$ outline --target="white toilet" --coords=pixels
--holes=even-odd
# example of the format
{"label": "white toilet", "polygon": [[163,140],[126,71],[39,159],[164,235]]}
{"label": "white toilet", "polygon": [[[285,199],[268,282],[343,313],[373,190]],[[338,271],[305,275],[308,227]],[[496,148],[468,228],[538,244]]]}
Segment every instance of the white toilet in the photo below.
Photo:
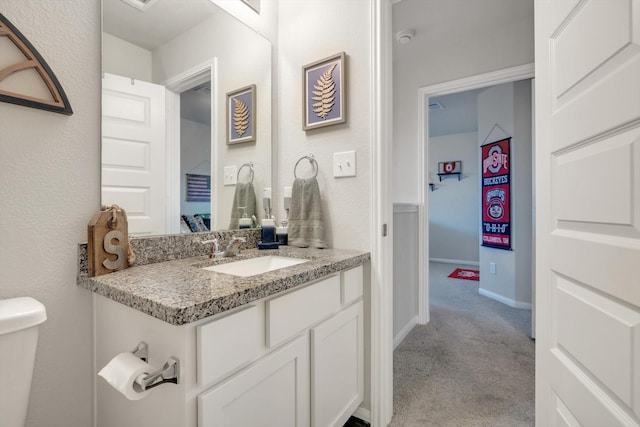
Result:
{"label": "white toilet", "polygon": [[0,427],[24,427],[27,411],[38,337],[38,325],[47,319],[45,306],[31,297],[20,297],[0,300]]}

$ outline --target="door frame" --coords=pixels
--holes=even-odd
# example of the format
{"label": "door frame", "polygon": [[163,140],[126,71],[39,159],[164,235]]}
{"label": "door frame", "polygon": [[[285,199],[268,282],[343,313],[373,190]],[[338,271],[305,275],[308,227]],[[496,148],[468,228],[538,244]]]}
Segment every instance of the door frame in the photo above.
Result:
{"label": "door frame", "polygon": [[372,427],[383,427],[389,424],[393,415],[393,243],[392,205],[390,201],[391,188],[392,112],[392,90],[393,86],[392,73],[392,0],[372,0],[369,7],[370,29],[370,113],[370,175],[371,179],[370,190],[370,230],[371,250],[369,300],[368,314],[370,327],[365,342],[366,348],[368,338],[371,349],[368,364],[368,374],[370,394],[369,413],[365,410],[358,410],[354,415],[371,422]]}
{"label": "door frame", "polygon": [[523,65],[514,67],[419,88],[418,92],[419,112],[419,121],[420,161],[421,210],[419,208],[418,253],[419,264],[418,269],[418,324],[426,324],[430,321],[429,304],[429,216],[428,212],[429,188],[428,184],[429,174],[429,159],[428,155],[429,139],[429,117],[428,113],[429,97],[446,95],[528,79],[534,78],[535,68],[533,63]]}
{"label": "door frame", "polygon": [[[218,158],[217,147],[217,134],[214,130],[218,128],[216,96],[217,90],[217,62],[215,57],[185,71],[175,76],[168,78],[163,84],[167,90],[166,97],[166,122],[167,150],[166,162],[167,178],[167,229],[170,234],[180,234],[181,196],[180,157],[180,94],[208,81],[211,82],[211,176],[211,188],[214,189],[215,179],[217,175],[217,165],[214,160]],[[212,191],[210,203],[212,215],[217,204],[217,192]]]}

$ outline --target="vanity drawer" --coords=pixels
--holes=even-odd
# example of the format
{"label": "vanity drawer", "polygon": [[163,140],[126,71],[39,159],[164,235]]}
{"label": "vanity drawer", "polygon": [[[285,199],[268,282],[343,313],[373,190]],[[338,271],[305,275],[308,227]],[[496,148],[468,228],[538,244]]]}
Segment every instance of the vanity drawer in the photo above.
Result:
{"label": "vanity drawer", "polygon": [[197,380],[202,386],[217,380],[257,357],[262,351],[264,339],[263,333],[264,329],[264,311],[259,309],[258,305],[252,305],[206,324],[197,327]]}
{"label": "vanity drawer", "polygon": [[363,296],[363,266],[359,266],[342,272],[342,289],[341,287],[342,304],[347,305]]}
{"label": "vanity drawer", "polygon": [[271,348],[283,342],[297,333],[308,328],[318,322],[326,318],[340,309],[341,305],[340,275],[335,275],[282,296],[266,301],[266,341],[267,347]]}

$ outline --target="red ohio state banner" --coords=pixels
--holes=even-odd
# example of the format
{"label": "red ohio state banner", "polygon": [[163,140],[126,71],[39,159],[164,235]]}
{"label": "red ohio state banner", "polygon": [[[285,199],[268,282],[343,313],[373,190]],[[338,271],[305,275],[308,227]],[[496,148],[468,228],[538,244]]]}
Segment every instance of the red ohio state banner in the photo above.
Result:
{"label": "red ohio state banner", "polygon": [[482,172],[482,246],[508,250],[511,250],[510,192],[510,143],[511,137],[481,146],[482,152],[481,156],[482,160],[481,168]]}

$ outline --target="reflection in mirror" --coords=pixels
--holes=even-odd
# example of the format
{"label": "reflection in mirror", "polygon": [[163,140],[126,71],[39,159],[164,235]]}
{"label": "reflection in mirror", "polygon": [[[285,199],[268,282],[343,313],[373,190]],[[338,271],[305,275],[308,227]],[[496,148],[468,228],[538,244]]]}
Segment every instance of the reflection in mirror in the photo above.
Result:
{"label": "reflection in mirror", "polygon": [[[102,204],[117,204],[127,210],[130,235],[152,235],[224,229],[237,226],[233,218],[243,215],[233,205],[235,193],[246,190],[244,163],[252,163],[257,218],[263,217],[263,190],[271,186],[271,43],[208,0],[157,0],[141,11],[122,0],[103,0]],[[226,94],[250,85],[256,85],[256,141],[231,145],[226,145]]]}

